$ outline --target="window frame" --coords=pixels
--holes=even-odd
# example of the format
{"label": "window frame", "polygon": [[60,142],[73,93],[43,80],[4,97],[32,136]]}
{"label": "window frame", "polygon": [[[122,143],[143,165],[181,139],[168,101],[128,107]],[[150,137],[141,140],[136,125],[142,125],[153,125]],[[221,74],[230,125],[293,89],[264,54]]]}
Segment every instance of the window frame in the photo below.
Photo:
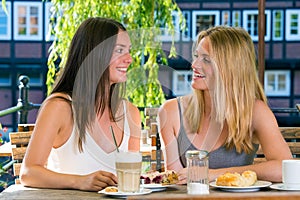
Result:
{"label": "window frame", "polygon": [[[241,11],[239,10],[233,10],[232,13],[231,17],[232,15],[232,21],[231,19],[232,23],[231,26],[234,27],[240,27],[241,25]],[[238,14],[238,18],[236,19],[235,15]]]}
{"label": "window frame", "polygon": [[[257,20],[257,35],[253,35],[249,30],[247,24],[248,26],[248,15],[257,15],[258,17],[258,10],[246,10],[244,11],[243,12],[243,27],[250,35],[253,41],[257,42],[259,34],[258,27],[259,22]],[[265,10],[266,20],[266,26],[265,24],[266,29],[265,38],[264,36],[265,41],[270,41],[270,30],[271,14],[270,10]]]}
{"label": "window frame", "polygon": [[[180,40],[180,36],[179,19],[179,15],[177,11],[173,11],[172,14],[172,16],[174,28],[174,41],[178,41]],[[159,37],[160,40],[164,42],[168,42],[172,41],[172,38],[173,36],[168,32],[167,27],[163,27],[159,29],[165,33],[162,33]]]}
{"label": "window frame", "polygon": [[195,41],[197,37],[198,32],[197,31],[196,23],[196,19],[198,15],[214,15],[215,17],[215,24],[211,25],[214,26],[220,25],[220,11],[216,10],[212,11],[203,10],[205,11],[203,11],[196,10],[192,12],[192,39]]}
{"label": "window frame", "polygon": [[0,75],[0,87],[10,87],[12,84],[12,74],[8,71],[2,71]]}
{"label": "window frame", "polygon": [[[290,96],[291,84],[291,74],[290,70],[265,70],[264,85],[264,89],[267,96]],[[286,79],[285,80],[285,85],[286,87],[284,91],[278,91],[278,86],[279,82],[278,81],[278,76],[280,75],[285,75]],[[275,86],[275,90],[270,91],[267,87],[268,87],[268,75],[274,75],[275,77],[275,82],[274,80]]]}
{"label": "window frame", "polygon": [[[190,94],[192,91],[191,83],[192,79],[189,83],[188,78],[189,74],[192,78],[193,74],[193,71],[191,70],[174,70],[172,73],[172,91],[175,96],[180,96]],[[178,76],[180,75],[184,75],[183,88],[184,89],[178,89],[179,84],[182,84],[182,81],[178,81]]]}
{"label": "window frame", "polygon": [[50,15],[51,14],[50,10],[53,5],[53,3],[51,2],[46,2],[45,5],[45,14],[44,29],[45,30],[44,35],[45,41],[53,41],[55,37],[54,36],[53,34],[48,33],[49,31]]}
{"label": "window frame", "polygon": [[[22,40],[29,41],[27,40],[37,41],[41,41],[43,38],[43,17],[42,2],[31,2],[17,1],[19,2],[14,2],[14,40]],[[30,7],[35,7],[38,9],[37,20],[37,28],[38,32],[37,35],[31,35],[27,30],[25,35],[21,35],[18,33],[18,29],[19,25],[18,20],[15,20],[19,18],[18,9],[19,6],[25,6],[26,8],[26,17],[27,19],[25,24],[26,28],[26,29],[30,30],[30,29],[28,21],[30,21],[27,16],[30,18],[30,14],[27,12]]]}
{"label": "window frame", "polygon": [[7,18],[7,22],[6,26],[7,32],[6,34],[0,34],[0,40],[11,40],[12,36],[11,38],[11,28],[12,24],[11,19],[11,2],[7,1],[6,2],[6,7],[8,14],[9,15],[6,15],[6,14],[2,8],[1,6],[0,10],[1,14],[3,14],[7,16],[6,18]]}
{"label": "window frame", "polygon": [[[222,15],[221,20],[221,24],[227,26],[231,26],[231,19],[230,15],[231,17],[231,12],[228,10],[223,10],[221,13],[221,17]],[[225,16],[227,13],[227,23],[225,17]]]}
{"label": "window frame", "polygon": [[[293,41],[300,40],[299,37],[300,39],[300,10],[298,9],[287,9],[285,13],[286,24],[285,28],[286,38],[287,41]],[[291,28],[291,16],[292,14],[296,14],[298,15],[298,19],[297,21],[298,27],[296,27],[297,29],[298,34],[294,35],[295,34],[290,34]]]}
{"label": "window frame", "polygon": [[[279,9],[275,9],[277,10],[273,10],[272,13],[273,17],[272,15],[273,22],[272,39],[274,41],[279,41],[283,40],[284,30],[284,14],[283,10]],[[275,29],[276,25],[276,22],[279,22],[280,24],[280,28],[281,36],[277,37],[276,38],[276,33],[277,29]],[[276,12],[280,12],[281,13],[281,17],[278,21],[276,18]]]}
{"label": "window frame", "polygon": [[186,11],[182,11],[183,16],[185,19],[186,24],[185,31],[182,31],[182,41],[190,41],[191,39],[191,23],[190,21],[191,15],[190,11],[184,10]]}

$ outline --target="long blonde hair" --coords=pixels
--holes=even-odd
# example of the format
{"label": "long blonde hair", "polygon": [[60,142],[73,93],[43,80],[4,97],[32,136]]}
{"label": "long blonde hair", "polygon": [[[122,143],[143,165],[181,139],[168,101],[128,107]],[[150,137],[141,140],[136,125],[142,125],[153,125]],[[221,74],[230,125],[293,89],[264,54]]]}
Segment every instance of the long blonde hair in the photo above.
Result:
{"label": "long blonde hair", "polygon": [[[262,87],[258,79],[256,67],[256,58],[254,46],[250,36],[243,28],[237,28],[221,26],[217,26],[201,32],[199,34],[195,45],[197,46],[204,37],[208,37],[210,42],[210,55],[214,63],[215,71],[215,87],[211,94],[212,100],[212,106],[215,111],[215,119],[223,127],[225,124],[228,128],[228,136],[225,145],[228,148],[236,148],[237,152],[244,152],[248,153],[253,149],[252,140],[252,121],[253,109],[256,99],[260,99],[266,103],[267,100]],[[196,132],[200,127],[200,121],[203,116],[204,110],[204,92],[199,90],[194,90],[194,94],[189,99],[188,106],[184,114],[190,127],[192,132]]]}

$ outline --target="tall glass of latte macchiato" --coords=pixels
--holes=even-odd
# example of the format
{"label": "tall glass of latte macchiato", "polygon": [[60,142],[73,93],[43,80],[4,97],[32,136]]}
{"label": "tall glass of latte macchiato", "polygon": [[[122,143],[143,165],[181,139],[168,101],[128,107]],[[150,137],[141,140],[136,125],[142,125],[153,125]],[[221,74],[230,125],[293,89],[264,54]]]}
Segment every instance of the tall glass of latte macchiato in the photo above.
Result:
{"label": "tall glass of latte macchiato", "polygon": [[116,169],[118,181],[118,190],[121,192],[139,192],[140,188],[140,179],[142,163],[142,154],[138,152],[116,152]]}

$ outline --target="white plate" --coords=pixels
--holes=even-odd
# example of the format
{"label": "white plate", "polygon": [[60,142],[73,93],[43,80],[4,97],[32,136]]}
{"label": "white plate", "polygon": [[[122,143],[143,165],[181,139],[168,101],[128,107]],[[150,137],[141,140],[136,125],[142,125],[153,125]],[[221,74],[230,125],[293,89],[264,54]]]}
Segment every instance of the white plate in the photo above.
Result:
{"label": "white plate", "polygon": [[148,189],[151,189],[153,191],[161,191],[166,190],[167,186],[168,185],[156,184],[145,184],[140,186]]}
{"label": "white plate", "polygon": [[272,184],[270,187],[270,188],[278,190],[291,191],[300,191],[300,188],[296,189],[284,188],[284,184],[282,183],[278,183],[276,184]]}
{"label": "white plate", "polygon": [[106,192],[105,189],[102,190],[97,193],[99,193],[114,197],[121,198],[126,198],[127,196],[142,195],[151,193],[152,191],[153,190],[149,189],[144,188],[144,189],[138,192]]}
{"label": "white plate", "polygon": [[268,181],[262,181],[258,180],[254,185],[245,187],[228,186],[218,186],[215,181],[210,183],[210,186],[221,189],[222,190],[230,192],[250,192],[257,191],[262,188],[270,186],[272,183]]}

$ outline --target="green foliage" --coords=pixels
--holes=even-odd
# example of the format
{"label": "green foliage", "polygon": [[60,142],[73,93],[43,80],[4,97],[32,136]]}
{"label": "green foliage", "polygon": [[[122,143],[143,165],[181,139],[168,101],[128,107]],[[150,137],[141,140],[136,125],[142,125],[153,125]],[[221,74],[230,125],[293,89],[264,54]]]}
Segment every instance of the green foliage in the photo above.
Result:
{"label": "green foliage", "polygon": [[2,7],[3,11],[7,14],[5,15],[8,15],[8,12],[6,6],[6,0],[2,0]]}
{"label": "green foliage", "polygon": [[[165,99],[158,77],[159,63],[157,62],[158,58],[162,64],[167,64],[167,59],[165,54],[162,49],[162,43],[157,38],[161,33],[160,28],[163,24],[174,37],[175,32],[172,20],[172,11],[179,11],[180,22],[183,22],[183,17],[176,3],[171,0],[129,0],[112,0],[51,0],[54,6],[52,12],[50,28],[55,37],[50,49],[50,53],[48,61],[48,69],[47,80],[48,94],[51,90],[53,84],[58,72],[56,65],[57,60],[61,58],[59,68],[63,67],[66,60],[68,47],[72,37],[80,23],[87,18],[92,16],[109,17],[121,22],[125,25],[131,36],[133,62],[128,70],[127,91],[127,97],[132,103],[139,107],[144,107],[159,106]],[[170,56],[176,56],[176,52],[173,41],[170,51]]]}

